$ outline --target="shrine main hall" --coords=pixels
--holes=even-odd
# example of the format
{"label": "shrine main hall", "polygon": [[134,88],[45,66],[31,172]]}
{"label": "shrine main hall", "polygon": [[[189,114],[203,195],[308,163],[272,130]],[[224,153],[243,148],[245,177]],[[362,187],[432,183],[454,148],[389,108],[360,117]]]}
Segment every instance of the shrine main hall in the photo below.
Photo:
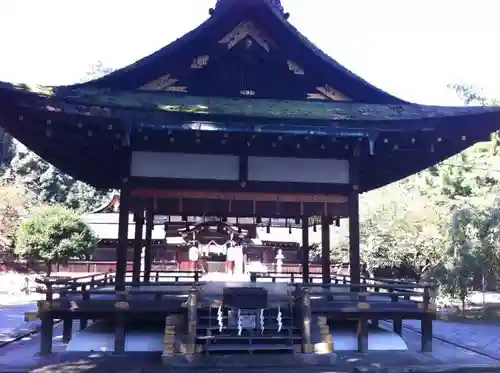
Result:
{"label": "shrine main hall", "polygon": [[[500,128],[500,107],[442,107],[410,103],[374,86],[320,50],[292,25],[293,16],[287,13],[279,0],[218,0],[202,24],[156,52],[124,68],[85,83],[63,86],[35,86],[0,82],[0,125],[20,142],[68,175],[98,188],[119,190],[118,233],[116,243],[116,272],[93,280],[93,291],[82,285],[54,303],[50,295],[40,306],[43,354],[51,351],[53,319],[66,319],[65,337],[71,337],[71,320],[78,318],[84,331],[90,318],[114,321],[114,352],[125,352],[126,320],[160,320],[165,326],[164,356],[169,357],[177,347],[168,343],[171,330],[183,347],[178,354],[221,351],[254,351],[273,350],[312,352],[315,338],[332,338],[327,326],[354,325],[358,351],[367,351],[368,321],[375,328],[380,320],[392,319],[395,334],[400,336],[402,318],[422,320],[422,351],[430,351],[435,310],[431,300],[433,284],[410,284],[373,279],[368,282],[361,276],[359,194],[374,190],[428,168],[488,138]],[[217,217],[219,229],[225,230],[230,219],[251,219],[258,227],[273,219],[281,219],[301,230],[299,272],[292,280],[274,286],[259,284],[259,274],[254,272],[251,283],[235,287],[201,281],[196,271],[190,284],[173,287],[160,279],[169,273],[152,275],[152,232],[155,215],[179,218],[175,222],[188,238],[202,218]],[[349,274],[341,277],[331,271],[329,226],[348,218],[349,238]],[[310,232],[313,221],[321,231],[321,284],[310,283]],[[235,224],[225,245],[237,246],[246,229]],[[133,266],[127,269],[127,253],[133,245]],[[178,301],[174,294],[190,294],[187,301]],[[139,268],[144,246],[145,268]],[[276,347],[276,337],[283,341]]]}

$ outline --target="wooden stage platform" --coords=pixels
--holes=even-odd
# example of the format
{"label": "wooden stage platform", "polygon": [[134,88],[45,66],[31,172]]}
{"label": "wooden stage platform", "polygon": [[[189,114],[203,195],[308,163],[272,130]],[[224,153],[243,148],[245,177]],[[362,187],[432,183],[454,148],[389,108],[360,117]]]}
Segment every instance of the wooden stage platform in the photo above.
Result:
{"label": "wooden stage platform", "polygon": [[[417,319],[422,321],[422,350],[430,350],[432,337],[432,321],[435,317],[435,308],[431,301],[433,287],[429,284],[419,284],[392,280],[367,278],[360,284],[350,284],[347,276],[333,275],[329,284],[317,283],[313,277],[308,284],[296,283],[296,276],[280,274],[253,274],[247,279],[222,276],[207,282],[200,273],[160,272],[153,274],[148,282],[135,283],[129,282],[123,292],[114,289],[114,272],[71,279],[51,279],[39,281],[47,300],[40,301],[38,315],[42,321],[42,353],[50,352],[51,334],[50,329],[54,319],[61,319],[66,326],[63,331],[63,339],[69,339],[72,333],[71,326],[74,320],[80,320],[80,330],[86,329],[90,320],[112,322],[116,328],[116,351],[123,351],[125,344],[126,325],[134,320],[160,320],[166,324],[165,331],[169,328],[176,329],[190,341],[185,343],[194,351],[194,346],[207,341],[226,340],[232,344],[238,344],[244,339],[254,339],[260,322],[261,332],[266,332],[265,338],[287,338],[291,348],[297,343],[302,350],[307,351],[311,342],[310,319],[322,319],[323,329],[347,319],[357,324],[358,346],[360,351],[366,350],[369,325],[377,327],[379,320],[392,320],[394,327],[394,332],[401,335],[402,319]],[[254,325],[251,331],[241,327],[241,310],[249,314]],[[286,335],[281,332],[282,327],[290,331]],[[223,347],[204,346],[211,349],[227,348]],[[229,293],[233,294],[230,303],[227,297]],[[238,322],[234,321],[237,310]]]}

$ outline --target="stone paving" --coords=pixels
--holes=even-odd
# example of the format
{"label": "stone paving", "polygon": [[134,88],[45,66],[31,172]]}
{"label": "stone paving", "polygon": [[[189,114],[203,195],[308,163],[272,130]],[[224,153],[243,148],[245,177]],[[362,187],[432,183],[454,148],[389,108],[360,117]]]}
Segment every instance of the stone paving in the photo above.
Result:
{"label": "stone paving", "polygon": [[[416,353],[419,346],[419,335],[415,332],[420,330],[420,321],[406,320],[404,335],[410,351],[415,351],[410,360],[426,365],[431,365],[431,361],[438,362],[441,367],[451,361],[467,364],[479,365],[483,363],[489,365],[500,363],[500,326],[474,323],[465,323],[442,321],[434,321],[434,336],[439,339],[434,341],[434,352],[430,355]],[[36,310],[36,302],[30,302],[25,304],[7,305],[0,308],[0,346],[6,342],[34,331],[39,327],[39,321],[24,322],[24,313]],[[0,349],[0,368],[13,368],[7,361],[18,361],[22,354],[28,361],[35,356],[39,345],[39,336],[34,336]],[[65,348],[60,342],[60,326],[56,326],[54,351],[63,352]],[[388,355],[384,354],[379,355],[370,353],[370,360],[374,359],[377,363],[387,361]],[[441,341],[445,340],[478,353],[479,355],[467,352]],[[72,356],[69,360],[74,364],[80,357]],[[64,364],[58,367],[66,372],[69,366]],[[402,361],[410,357],[406,354],[400,353]],[[149,367],[143,365],[144,371],[155,371]],[[390,360],[395,360],[396,354],[392,351]],[[90,364],[100,368],[96,372],[104,367],[99,364]],[[339,362],[347,358],[339,354]],[[87,366],[83,371],[95,371]],[[481,356],[480,354],[488,355],[490,359]],[[56,372],[58,368],[46,370]],[[109,364],[104,364],[109,372]],[[369,356],[366,356],[359,360],[364,360]]]}
{"label": "stone paving", "polygon": [[[433,354],[424,354],[417,352],[419,341],[418,333],[405,329],[405,338],[411,351],[376,351],[365,354],[358,354],[354,352],[338,352],[335,364],[321,367],[310,366],[304,367],[298,366],[283,368],[278,366],[254,368],[246,365],[229,366],[220,366],[215,369],[202,370],[211,373],[245,373],[271,371],[275,373],[295,372],[300,373],[317,373],[322,372],[349,373],[357,371],[370,372],[398,373],[465,372],[469,373],[473,372],[484,373],[493,371],[498,372],[500,368],[495,361],[440,341],[435,341]],[[54,350],[55,354],[47,357],[41,357],[37,354],[40,341],[39,335],[35,335],[0,349],[0,372],[67,373],[110,373],[114,372],[129,373],[158,373],[167,371],[192,372],[192,369],[168,369],[160,364],[160,354],[141,353],[129,354],[122,356],[112,356],[108,354],[96,353],[64,353],[65,347],[61,340],[62,325],[56,325],[54,332]],[[381,366],[381,369],[370,369]]]}
{"label": "stone paving", "polygon": [[[491,357],[496,359],[500,359],[500,326],[488,324],[452,322],[435,320],[433,323],[433,333],[434,337],[441,339],[472,350],[477,352],[486,354]],[[415,330],[420,330],[420,321],[416,320],[405,320],[404,325]]]}
{"label": "stone paving", "polygon": [[40,321],[34,321],[24,322],[24,316],[25,312],[29,312],[36,311],[37,307],[36,302],[31,302],[26,304],[11,305],[0,307],[0,346],[21,336],[32,333],[38,329],[40,325]]}

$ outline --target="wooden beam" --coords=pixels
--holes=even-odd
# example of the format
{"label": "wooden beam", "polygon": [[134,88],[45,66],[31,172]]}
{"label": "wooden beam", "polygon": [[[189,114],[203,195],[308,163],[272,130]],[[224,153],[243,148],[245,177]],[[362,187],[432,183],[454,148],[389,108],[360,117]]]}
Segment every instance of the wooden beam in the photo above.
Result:
{"label": "wooden beam", "polygon": [[141,266],[141,257],[143,240],[144,215],[144,211],[140,210],[142,211],[134,213],[135,229],[134,241],[133,248],[134,246],[133,257],[133,265],[132,286],[139,286],[140,282]]}
{"label": "wooden beam", "polygon": [[322,283],[327,284],[331,283],[331,272],[330,265],[331,267],[330,252],[330,221],[331,221],[330,217],[323,216],[321,223],[322,247],[322,255],[321,259],[322,267]]}
{"label": "wooden beam", "polygon": [[148,208],[146,212],[146,224],[145,243],[144,262],[145,260],[144,271],[144,283],[150,283],[150,278],[152,266],[152,231],[154,227],[154,213],[152,208]]}
{"label": "wooden beam", "polygon": [[[355,157],[350,162],[350,176],[351,190],[349,194],[348,201],[349,229],[349,253],[350,275],[350,282],[355,285],[360,284],[361,267],[360,258],[360,240],[359,217],[359,165],[358,160],[359,153],[355,153]],[[357,291],[357,287],[354,287],[350,290]]]}
{"label": "wooden beam", "polygon": [[124,290],[125,288],[126,269],[127,263],[128,235],[129,218],[130,192],[127,184],[123,183],[120,193],[119,225],[118,230],[118,240],[116,260],[116,273],[115,290]]}
{"label": "wooden beam", "polygon": [[298,202],[337,203],[343,203],[347,202],[347,197],[342,195],[332,194],[316,194],[294,193],[263,193],[241,192],[225,192],[194,190],[163,190],[151,188],[138,188],[133,190],[132,195],[135,197],[150,197],[172,199],[202,199],[246,201],[277,202]]}
{"label": "wooden beam", "polygon": [[302,283],[305,284],[309,282],[309,230],[308,217],[304,216],[302,218]]}

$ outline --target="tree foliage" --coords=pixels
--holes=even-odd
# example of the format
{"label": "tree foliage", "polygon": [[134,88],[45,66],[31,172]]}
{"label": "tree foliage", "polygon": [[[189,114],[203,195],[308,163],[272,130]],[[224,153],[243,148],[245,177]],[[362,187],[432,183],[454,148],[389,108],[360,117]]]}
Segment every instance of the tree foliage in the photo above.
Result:
{"label": "tree foliage", "polygon": [[80,181],[76,181],[66,174],[62,172],[30,150],[19,144],[15,156],[10,165],[10,174],[15,178],[16,182],[23,185],[31,192],[38,203],[58,204],[62,204],[70,208],[77,209],[83,211],[89,211],[101,204],[109,192],[108,190],[98,190]]}
{"label": "tree foliage", "polygon": [[418,279],[432,270],[436,265],[442,261],[442,252],[447,240],[448,215],[446,210],[443,206],[428,199],[417,190],[401,183],[396,183],[369,193],[361,199],[361,244],[363,248],[363,260],[371,273],[378,268],[404,267]]}
{"label": "tree foliage", "polygon": [[[491,286],[491,279],[500,279],[500,204],[498,199],[500,182],[500,155],[498,151],[498,134],[493,134],[490,141],[477,144],[461,153],[417,174],[362,196],[360,204],[360,239],[362,260],[366,265],[370,273],[400,276],[411,275],[415,280],[432,279],[439,281],[442,292],[465,301],[468,294],[482,284]],[[480,96],[472,87],[456,85],[452,87],[463,99],[465,104],[483,105],[497,103]],[[348,242],[347,226],[343,225],[339,233],[340,238],[333,242],[331,253],[334,260],[346,257]]]}
{"label": "tree foliage", "polygon": [[9,253],[12,248],[18,226],[22,217],[26,216],[33,202],[32,197],[22,185],[11,183],[2,183],[0,186],[0,249],[3,254]]}
{"label": "tree foliage", "polygon": [[71,259],[86,259],[95,248],[98,241],[98,238],[90,228],[81,218],[79,214],[62,206],[52,206],[42,208],[32,214],[31,218],[23,221],[20,225],[17,233],[16,246],[15,250],[18,255],[24,258],[42,260],[47,263],[47,267],[50,275],[50,268],[53,263],[64,263]]}

